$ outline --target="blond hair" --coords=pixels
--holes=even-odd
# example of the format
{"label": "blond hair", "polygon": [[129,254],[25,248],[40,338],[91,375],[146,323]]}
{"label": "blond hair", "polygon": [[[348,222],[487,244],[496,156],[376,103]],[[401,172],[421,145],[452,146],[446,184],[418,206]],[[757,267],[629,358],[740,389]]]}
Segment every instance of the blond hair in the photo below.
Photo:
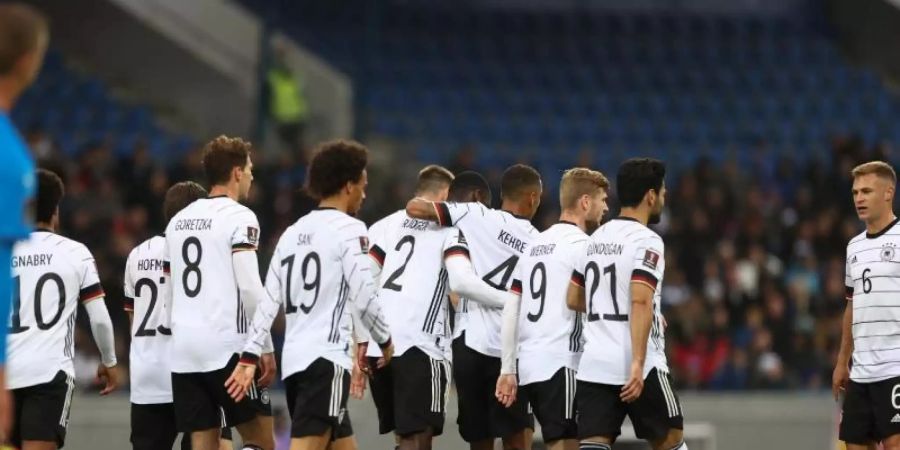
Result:
{"label": "blond hair", "polygon": [[890,180],[892,184],[896,184],[897,180],[896,172],[895,171],[890,164],[882,161],[873,161],[864,163],[857,166],[852,169],[851,174],[854,179],[861,176],[872,174],[876,175],[876,176]]}
{"label": "blond hair", "polygon": [[608,190],[610,185],[608,180],[601,172],[579,167],[567,170],[563,175],[560,186],[560,204],[563,209],[574,208],[578,200],[584,195],[594,196],[599,190]]}
{"label": "blond hair", "polygon": [[416,195],[448,188],[455,177],[451,171],[439,165],[433,164],[425,167],[418,173],[418,179],[416,189]]}

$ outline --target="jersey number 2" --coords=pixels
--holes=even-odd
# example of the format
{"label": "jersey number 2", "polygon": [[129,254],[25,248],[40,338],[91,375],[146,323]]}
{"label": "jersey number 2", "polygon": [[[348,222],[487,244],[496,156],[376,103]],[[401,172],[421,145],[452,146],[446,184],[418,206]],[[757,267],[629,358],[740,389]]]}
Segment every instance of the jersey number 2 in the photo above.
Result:
{"label": "jersey number 2", "polygon": [[[616,269],[615,264],[610,264],[603,269],[603,275],[608,274],[610,279],[610,294],[612,301],[614,310],[614,314],[602,314],[603,320],[622,322],[628,321],[628,314],[621,314],[617,300],[616,279]],[[586,268],[585,274],[593,272],[593,281],[591,284],[588,308],[588,321],[592,322],[600,319],[600,314],[594,313],[593,301],[598,288],[601,276],[599,266],[594,262],[590,262]]]}
{"label": "jersey number 2", "polygon": [[140,278],[135,284],[134,288],[136,297],[140,297],[145,286],[150,290],[150,303],[147,311],[138,329],[135,333],[135,337],[151,337],[156,335],[157,331],[163,335],[171,335],[171,330],[160,324],[157,329],[147,329],[146,326],[155,308],[158,297],[158,287],[150,278]]}
{"label": "jersey number 2", "polygon": [[383,287],[392,290],[400,292],[403,286],[397,283],[397,279],[402,276],[411,258],[415,248],[415,240],[414,236],[408,235],[402,238],[395,247],[395,251],[399,251],[407,242],[411,245],[408,253],[402,266],[400,267],[388,277]]}

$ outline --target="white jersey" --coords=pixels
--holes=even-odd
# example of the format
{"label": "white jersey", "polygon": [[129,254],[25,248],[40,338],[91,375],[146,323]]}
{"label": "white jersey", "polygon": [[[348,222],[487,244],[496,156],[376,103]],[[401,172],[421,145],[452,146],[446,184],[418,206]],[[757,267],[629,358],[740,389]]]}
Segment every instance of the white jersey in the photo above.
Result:
{"label": "white jersey", "polygon": [[870,383],[900,376],[900,301],[897,296],[900,290],[900,227],[897,219],[881,232],[876,234],[862,233],[850,241],[847,247],[846,278],[847,299],[851,300],[853,348],[850,378],[855,382]]}
{"label": "white jersey", "polygon": [[164,303],[160,298],[164,285],[163,268],[163,258],[165,238],[161,236],[155,236],[140,244],[131,251],[127,259],[124,276],[125,310],[134,313],[131,329],[130,366],[130,394],[131,404],[152,404],[169,403],[173,402],[172,393],[169,350],[171,331],[164,326],[166,315]]}
{"label": "white jersey", "polygon": [[402,209],[376,223],[369,230],[371,245],[369,254],[382,266],[378,299],[390,327],[395,348],[395,355],[401,355],[411,347],[417,347],[434,359],[444,360],[450,334],[448,292],[448,273],[444,265],[444,258],[458,255],[469,256],[466,240],[458,229],[442,227],[433,222],[411,218]]}
{"label": "white jersey", "polygon": [[[469,243],[472,263],[476,273],[488,284],[499,290],[508,290],[511,286],[514,270],[519,260],[525,253],[529,243],[538,233],[528,220],[505,211],[492,209],[476,202],[462,203],[442,202],[437,204],[439,223],[443,226],[455,226],[462,232]],[[461,299],[459,308],[465,313],[465,342],[468,347],[486,355],[499,358],[501,354],[500,332],[502,321],[502,309],[487,307],[473,301]]]}
{"label": "white jersey", "polygon": [[48,231],[35,231],[30,234],[28,240],[17,243],[14,247],[11,263],[13,280],[12,318],[8,336],[7,389],[16,389],[50,382],[60,370],[74,378],[74,331],[78,302],[86,303],[104,297],[93,255],[83,244]]}
{"label": "white jersey", "polygon": [[653,317],[651,330],[648,340],[644,372],[645,378],[653,368],[668,372],[664,343],[660,295],[665,263],[663,241],[658,234],[634,219],[619,217],[604,224],[592,234],[582,261],[578,264],[579,270],[573,273],[572,281],[585,287],[587,300],[584,331],[585,349],[578,369],[577,380],[612,385],[624,385],[629,377],[632,358],[632,347],[630,325],[631,300],[630,287],[633,282],[645,283],[656,291],[653,296]]}
{"label": "white jersey", "polygon": [[255,250],[259,240],[259,226],[256,216],[251,210],[226,196],[198,199],[183,209],[170,220],[165,232],[166,246],[164,261],[170,264],[172,286],[171,339],[171,370],[178,373],[209,372],[224,368],[231,357],[242,349],[250,322],[240,297],[232,263],[233,251]]}
{"label": "white jersey", "polygon": [[521,312],[519,316],[518,365],[519,384],[524,385],[549,380],[561,367],[577,370],[582,348],[582,325],[581,314],[570,310],[565,301],[572,273],[576,268],[576,262],[583,258],[589,237],[577,226],[569,222],[562,222],[552,226],[532,240],[528,250],[516,267],[513,291],[521,292]]}
{"label": "white jersey", "polygon": [[351,326],[350,301],[373,302],[366,304],[379,330],[386,335],[388,330],[374,304],[375,287],[368,259],[368,240],[364,223],[338,210],[321,208],[311,212],[286,229],[279,240],[266,276],[266,289],[269,295],[259,306],[253,325],[253,335],[246,351],[257,354],[265,334],[280,305],[284,307],[286,318],[285,339],[281,362],[283,379],[304,370],[318,358],[324,358],[348,370],[353,366],[350,354]]}

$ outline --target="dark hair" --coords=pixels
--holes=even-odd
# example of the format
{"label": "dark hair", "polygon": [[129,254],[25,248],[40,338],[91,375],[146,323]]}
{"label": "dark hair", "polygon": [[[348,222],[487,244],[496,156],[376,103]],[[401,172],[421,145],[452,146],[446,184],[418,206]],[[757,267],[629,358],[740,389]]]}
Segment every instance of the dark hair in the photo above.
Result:
{"label": "dark hair", "polygon": [[451,184],[449,189],[448,200],[452,201],[461,202],[471,201],[474,193],[481,190],[484,194],[483,200],[490,206],[492,195],[490,187],[486,179],[479,173],[472,171],[465,171],[456,175]]}
{"label": "dark hair", "polygon": [[20,3],[11,3],[7,4],[0,4],[0,75],[6,75],[12,70],[21,57],[37,48],[40,37],[48,33],[48,25],[46,17],[38,10],[32,6]]}
{"label": "dark hair", "polygon": [[197,183],[192,181],[184,181],[175,184],[168,189],[165,195],[164,204],[164,213],[165,221],[167,222],[184,208],[196,200],[208,196],[207,191]]}
{"label": "dark hair", "polygon": [[65,191],[63,183],[60,177],[54,172],[44,169],[38,169],[36,173],[37,175],[37,186],[36,221],[41,222],[50,222],[57,209]]}
{"label": "dark hair", "polygon": [[333,140],[320,145],[315,154],[309,167],[308,182],[308,190],[311,195],[319,199],[324,199],[339,193],[341,189],[349,183],[359,181],[367,165],[368,151],[365,146],[355,141],[349,140]]}
{"label": "dark hair", "polygon": [[203,149],[203,165],[207,181],[210,187],[227,183],[230,179],[232,170],[236,167],[243,168],[248,164],[248,160],[252,146],[250,143],[238,137],[233,138],[224,135],[220,135],[206,144]]}
{"label": "dark hair", "polygon": [[539,188],[541,183],[541,178],[539,173],[533,168],[527,165],[521,164],[515,164],[504,171],[501,181],[501,198],[507,199],[516,200],[530,188]]}
{"label": "dark hair", "polygon": [[632,158],[627,160],[619,167],[616,180],[617,186],[617,195],[621,207],[633,207],[639,205],[648,191],[653,190],[659,193],[662,187],[666,172],[665,164],[659,160],[651,158]]}
{"label": "dark hair", "polygon": [[452,172],[442,166],[436,165],[428,165],[421,170],[418,175],[418,180],[415,193],[419,194],[436,191],[448,187],[455,178]]}

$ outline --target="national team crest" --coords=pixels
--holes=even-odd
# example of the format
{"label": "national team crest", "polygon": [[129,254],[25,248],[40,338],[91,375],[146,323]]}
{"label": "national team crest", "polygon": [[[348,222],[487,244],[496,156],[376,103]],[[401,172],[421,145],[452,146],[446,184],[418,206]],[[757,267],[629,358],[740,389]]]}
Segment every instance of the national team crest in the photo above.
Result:
{"label": "national team crest", "polygon": [[643,260],[643,265],[654,271],[657,267],[659,262],[660,254],[648,249],[645,253]]}
{"label": "national team crest", "polygon": [[895,244],[891,243],[886,243],[882,248],[880,254],[881,260],[886,262],[894,259],[896,251]]}
{"label": "national team crest", "polygon": [[247,229],[247,236],[249,243],[253,245],[257,245],[258,244],[259,232],[258,228],[248,226]]}

